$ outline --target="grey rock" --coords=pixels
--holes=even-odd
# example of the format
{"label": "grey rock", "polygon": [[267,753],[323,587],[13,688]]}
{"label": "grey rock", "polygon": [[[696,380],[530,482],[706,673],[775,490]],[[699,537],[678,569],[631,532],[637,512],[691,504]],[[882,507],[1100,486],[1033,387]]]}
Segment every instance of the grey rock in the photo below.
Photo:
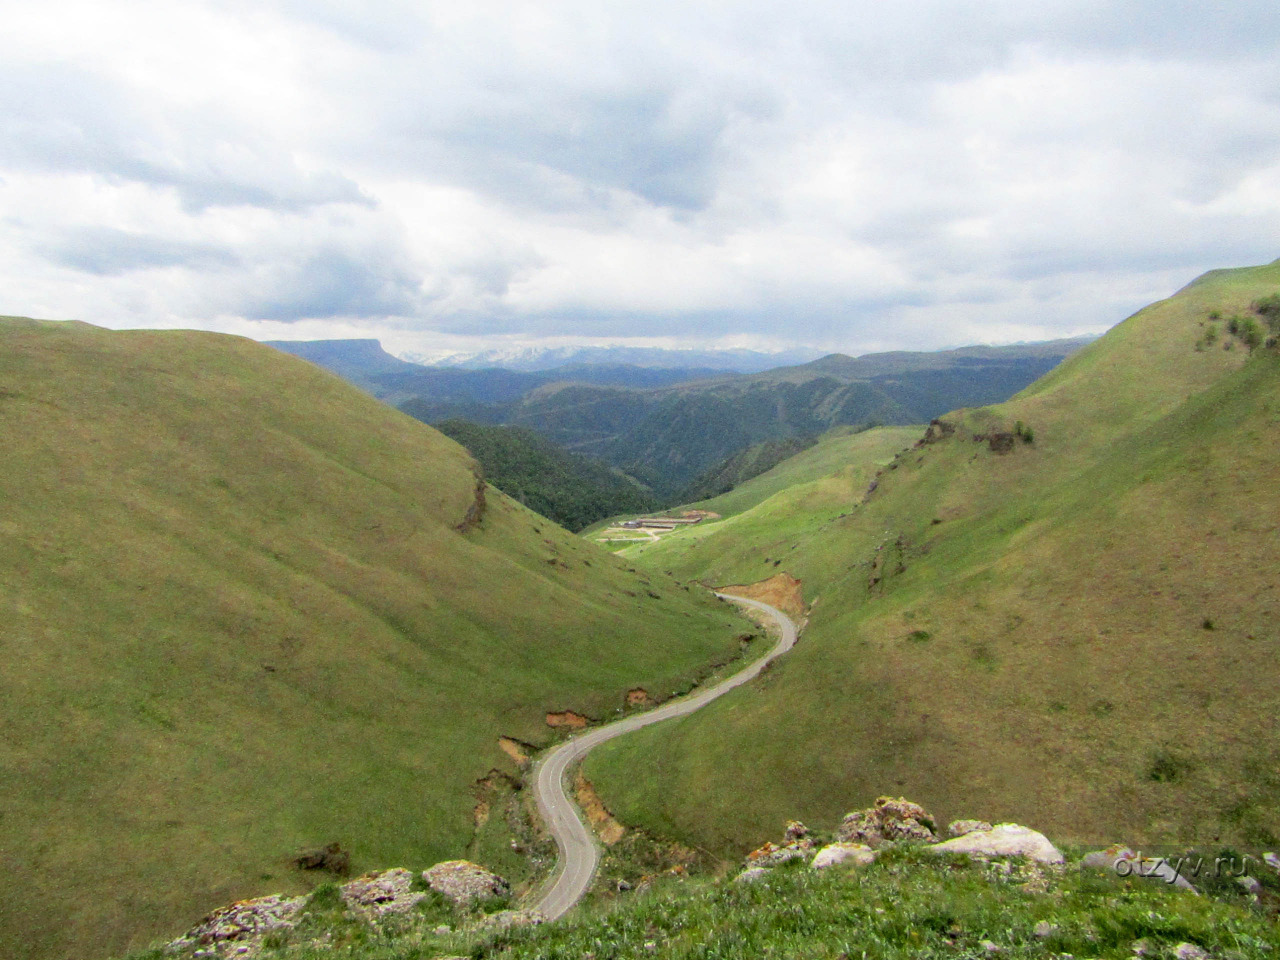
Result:
{"label": "grey rock", "polygon": [[868,866],[876,860],[876,852],[864,843],[837,842],[824,847],[818,851],[811,863],[812,869],[819,870],[833,866],[845,864],[856,866]]}
{"label": "grey rock", "polygon": [[1104,850],[1091,852],[1081,859],[1081,868],[1112,872],[1116,872],[1116,865],[1122,861],[1133,861],[1137,855],[1129,847],[1119,844],[1114,844]]}
{"label": "grey rock", "polygon": [[423,880],[432,888],[459,905],[468,909],[478,903],[510,895],[510,887],[506,880],[478,865],[466,860],[455,860],[439,863],[423,872]]}
{"label": "grey rock", "polygon": [[758,882],[768,877],[771,871],[767,868],[761,867],[751,867],[746,869],[737,875],[734,880],[735,883],[753,883]]}
{"label": "grey rock", "polygon": [[260,940],[265,934],[277,930],[292,928],[304,902],[304,898],[287,898],[274,895],[235,903],[213,912],[185,935],[166,945],[166,952],[177,952],[197,947],[207,947],[221,944]]}
{"label": "grey rock", "polygon": [[1064,862],[1063,854],[1042,834],[1018,824],[998,824],[989,831],[977,831],[928,847],[931,851],[941,853],[965,853],[981,857],[1004,857],[1021,856],[1046,864],[1060,864]]}
{"label": "grey rock", "polygon": [[1174,956],[1179,960],[1208,960],[1209,954],[1197,945],[1186,942],[1181,942],[1174,949]]}
{"label": "grey rock", "polygon": [[792,842],[804,839],[809,835],[809,830],[806,825],[799,821],[791,820],[786,824],[785,833],[785,838],[787,842]]}
{"label": "grey rock", "polygon": [[389,870],[367,874],[345,884],[340,888],[342,897],[348,906],[372,919],[409,912],[427,896],[424,892],[412,890],[413,874],[405,868],[393,868]]}
{"label": "grey rock", "polygon": [[1036,938],[1043,939],[1053,936],[1058,930],[1057,926],[1047,921],[1042,920],[1036,923],[1033,929],[1033,934]]}
{"label": "grey rock", "polygon": [[931,842],[936,839],[933,826],[935,821],[922,806],[904,798],[894,798],[885,796],[877,799],[874,806],[847,814],[843,819],[836,835],[838,840],[848,842],[858,842],[876,848],[887,842],[899,841]]}

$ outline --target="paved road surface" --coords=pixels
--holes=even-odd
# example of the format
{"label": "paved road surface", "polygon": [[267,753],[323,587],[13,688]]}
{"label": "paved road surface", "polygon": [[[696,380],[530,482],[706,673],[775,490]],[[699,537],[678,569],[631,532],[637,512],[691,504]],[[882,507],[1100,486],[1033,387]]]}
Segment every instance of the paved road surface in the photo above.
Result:
{"label": "paved road surface", "polygon": [[727,692],[755,678],[766,664],[792,648],[797,636],[796,626],[782,611],[762,602],[717,593],[722,598],[762,612],[776,621],[781,630],[781,638],[769,654],[716,685],[644,713],[636,714],[579,735],[559,745],[538,764],[534,772],[534,789],[539,811],[557,843],[559,856],[557,867],[548,887],[535,908],[549,920],[557,918],[573,907],[588,889],[598,865],[599,854],[594,836],[565,790],[566,771],[597,745],[637,729],[671,718],[690,714]]}

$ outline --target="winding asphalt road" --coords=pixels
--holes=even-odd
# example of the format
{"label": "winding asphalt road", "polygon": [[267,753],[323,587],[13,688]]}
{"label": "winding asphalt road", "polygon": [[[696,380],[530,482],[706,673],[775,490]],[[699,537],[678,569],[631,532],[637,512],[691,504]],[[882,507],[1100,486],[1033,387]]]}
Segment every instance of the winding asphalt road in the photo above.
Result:
{"label": "winding asphalt road", "polygon": [[558,918],[574,906],[587,890],[598,866],[599,852],[594,836],[565,789],[566,771],[599,744],[640,728],[672,718],[690,714],[731,690],[754,679],[768,663],[793,647],[797,637],[797,628],[790,618],[775,608],[762,602],[718,593],[720,598],[760,611],[777,622],[781,633],[778,643],[767,655],[714,686],[668,703],[652,711],[633,715],[574,737],[552,750],[535,768],[533,780],[535,796],[539,811],[557,843],[559,855],[557,867],[545,891],[534,908],[549,920]]}

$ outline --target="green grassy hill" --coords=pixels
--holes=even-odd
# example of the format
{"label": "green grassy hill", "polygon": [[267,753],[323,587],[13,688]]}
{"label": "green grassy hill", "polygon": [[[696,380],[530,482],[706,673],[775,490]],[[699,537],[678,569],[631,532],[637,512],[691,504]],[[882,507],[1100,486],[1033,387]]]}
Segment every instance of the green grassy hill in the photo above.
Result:
{"label": "green grassy hill", "polygon": [[[667,693],[737,650],[741,623],[725,606],[663,578],[638,573],[496,492],[477,487],[473,461],[461,446],[311,365],[240,338],[188,332],[111,332],[82,324],[0,319],[0,706],[0,851],[6,893],[0,898],[0,955],[10,957],[101,956],[179,932],[212,908],[252,894],[308,888],[316,880],[289,867],[298,850],[335,841],[351,852],[353,871],[399,864],[424,865],[467,852],[477,825],[475,783],[494,768],[515,774],[496,738],[546,741],[545,712],[570,708],[595,717],[613,713],[633,686]],[[497,858],[509,844],[487,841]]]}
{"label": "green grassy hill", "polygon": [[1005,404],[955,413],[881,471],[874,493],[834,488],[823,524],[798,520],[809,502],[798,485],[724,523],[704,526],[628,552],[654,569],[748,583],[784,570],[801,579],[813,613],[802,642],[757,685],[734,693],[690,718],[628,737],[593,754],[586,771],[619,819],[725,853],[738,852],[788,815],[831,825],[847,808],[888,792],[916,797],[944,819],[983,809],[985,818],[1030,822],[1063,840],[1280,843],[1280,745],[1274,733],[1280,702],[1280,448],[1280,355],[1260,342],[1265,323],[1250,307],[1280,290],[1280,264],[1215,273],[1132,317]]}
{"label": "green grassy hill", "polygon": [[890,463],[896,454],[920,437],[923,427],[882,427],[866,431],[838,428],[822,436],[817,444],[724,494],[680,508],[706,510],[722,516],[664,536],[660,541],[639,543],[619,551],[620,556],[686,579],[698,579],[714,585],[741,584],[763,579],[782,569],[793,572],[797,544],[811,540],[843,517],[870,484],[878,469]]}

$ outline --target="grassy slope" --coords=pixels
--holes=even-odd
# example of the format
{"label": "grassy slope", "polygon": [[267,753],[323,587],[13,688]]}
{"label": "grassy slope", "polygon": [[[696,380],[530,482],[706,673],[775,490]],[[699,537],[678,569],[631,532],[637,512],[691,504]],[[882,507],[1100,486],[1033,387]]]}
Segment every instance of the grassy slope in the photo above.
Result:
{"label": "grassy slope", "polygon": [[704,579],[717,584],[753,582],[775,573],[775,561],[785,558],[788,571],[802,577],[809,571],[792,550],[796,544],[837,520],[866,489],[877,469],[923,434],[922,427],[887,427],[858,432],[842,427],[823,435],[819,443],[725,494],[690,506],[722,514],[723,520],[707,521],[664,537],[661,541],[628,547],[619,554],[684,578]]}
{"label": "grassy slope", "polygon": [[[950,416],[960,426],[953,439],[911,450],[882,475],[878,491],[861,507],[845,501],[847,516],[795,539],[782,567],[802,577],[815,608],[803,642],[759,684],[722,699],[697,716],[619,741],[592,755],[587,772],[619,818],[729,853],[767,835],[788,815],[824,824],[888,791],[919,799],[943,818],[968,815],[1023,821],[1063,838],[1273,843],[1280,835],[1280,755],[1273,726],[1280,709],[1280,592],[1274,569],[1280,550],[1280,447],[1280,360],[1274,350],[1195,349],[1215,308],[1227,316],[1280,287],[1280,264],[1215,274],[1136,315],[1006,404]],[[716,568],[710,557],[741,556],[724,578],[749,579],[775,571],[726,523],[721,541],[709,535],[696,564],[656,552],[644,559],[663,569]],[[1021,420],[1035,430],[1035,443],[998,456],[971,435]]]}
{"label": "grassy slope", "polygon": [[545,739],[544,710],[613,711],[631,686],[664,689],[735,649],[740,624],[717,603],[626,567],[491,489],[483,523],[465,536],[453,530],[474,500],[473,462],[460,446],[312,366],[243,339],[187,332],[108,332],[89,325],[0,320],[0,659],[0,851],[7,893],[0,899],[0,954],[7,956],[102,955],[177,929],[234,898],[305,885],[286,865],[298,848],[338,840],[353,853],[353,869],[429,862],[463,853],[471,833],[472,781],[504,763],[495,738]]}

